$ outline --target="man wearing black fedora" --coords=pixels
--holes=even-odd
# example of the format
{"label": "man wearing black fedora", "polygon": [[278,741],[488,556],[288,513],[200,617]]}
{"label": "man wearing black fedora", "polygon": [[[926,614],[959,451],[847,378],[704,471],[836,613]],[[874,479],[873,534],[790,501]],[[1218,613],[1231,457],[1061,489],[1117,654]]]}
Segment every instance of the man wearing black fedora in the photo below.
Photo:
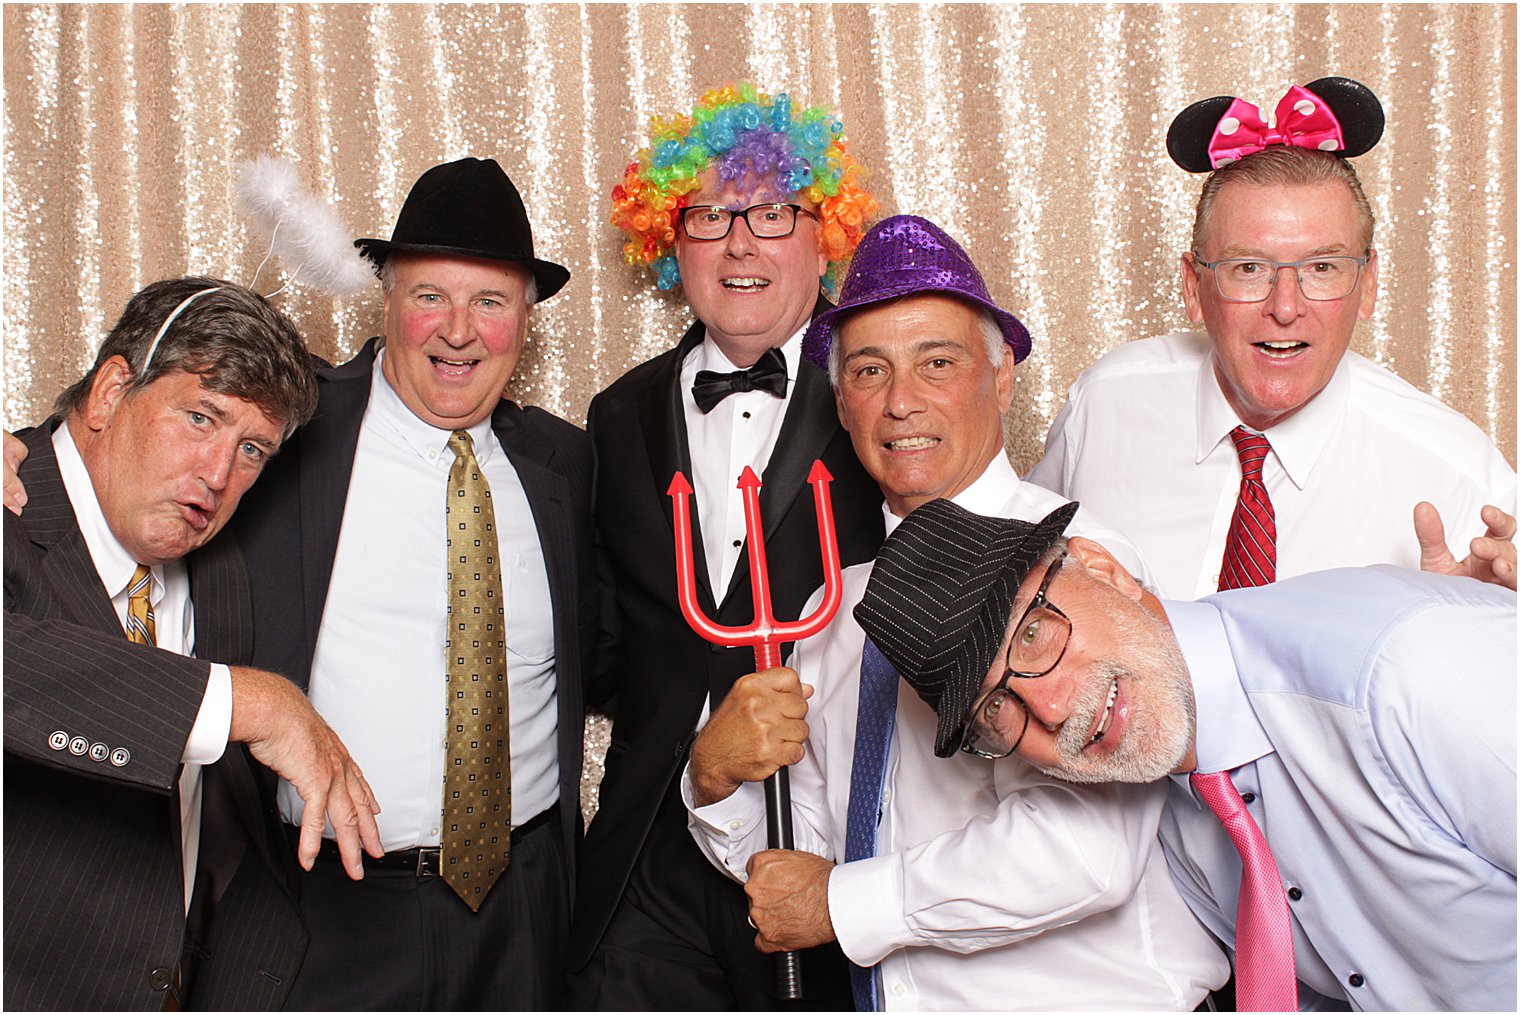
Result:
{"label": "man wearing black fedora", "polygon": [[[530,306],[562,289],[569,271],[534,255],[530,223],[514,185],[495,161],[467,158],[428,169],[409,193],[391,238],[356,241],[380,272],[384,287],[383,333],[344,365],[318,370],[318,411],[270,465],[235,528],[251,565],[256,663],[292,677],[329,719],[370,775],[385,856],[366,860],[363,881],[351,881],[325,847],[312,872],[292,872],[312,942],[287,1004],[292,1009],[535,1009],[558,1005],[579,823],[578,791],[582,762],[582,672],[591,662],[596,624],[590,525],[591,447],[583,431],[547,413],[503,398],[526,338]],[[288,828],[300,823],[301,802],[271,777],[267,785]]]}
{"label": "man wearing black fedora", "polygon": [[[1152,787],[1117,786],[1080,793],[1015,761],[992,766],[967,757],[947,766],[931,754],[935,713],[903,688],[852,615],[874,567],[869,563],[845,569],[841,609],[827,630],[798,644],[789,666],[742,677],[695,742],[683,787],[698,843],[716,866],[745,883],[759,948],[780,952],[836,939],[851,962],[857,1010],[1191,1009],[1228,975],[1223,955],[1190,915],[1153,844],[1164,795]],[[813,320],[803,353],[828,368],[840,417],[865,468],[881,486],[889,534],[923,504],[941,497],[988,515],[1034,521],[1059,508],[1084,532],[1105,539],[1138,575],[1145,566],[1121,538],[1054,494],[1019,479],[1005,457],[1002,420],[1011,403],[1014,367],[1032,348],[1025,325],[996,304],[966,252],[936,224],[903,214],[873,226],[855,253],[838,305]],[[796,850],[765,850],[761,778],[790,763]]]}

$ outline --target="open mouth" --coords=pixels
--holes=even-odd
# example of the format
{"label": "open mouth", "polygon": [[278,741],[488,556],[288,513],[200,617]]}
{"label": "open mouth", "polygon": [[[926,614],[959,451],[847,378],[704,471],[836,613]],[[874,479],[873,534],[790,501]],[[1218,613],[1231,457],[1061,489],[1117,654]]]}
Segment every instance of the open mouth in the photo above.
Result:
{"label": "open mouth", "polygon": [[430,356],[429,358],[434,367],[438,368],[446,373],[457,374],[467,373],[480,362],[476,359],[448,359],[436,356]]}
{"label": "open mouth", "polygon": [[1118,681],[1116,677],[1111,682],[1103,710],[1093,734],[1086,746],[1091,747],[1101,742],[1104,737],[1113,714],[1118,692]]}
{"label": "open mouth", "polygon": [[211,514],[211,509],[195,503],[187,502],[180,502],[180,507],[185,518],[193,528],[198,531],[208,527]]}
{"label": "open mouth", "polygon": [[1309,344],[1299,341],[1265,341],[1254,343],[1254,347],[1273,358],[1289,358],[1309,348]]}
{"label": "open mouth", "polygon": [[756,277],[733,277],[721,279],[721,284],[726,289],[738,292],[751,292],[763,290],[769,286],[769,280]]}
{"label": "open mouth", "polygon": [[884,442],[884,447],[890,451],[909,451],[920,450],[936,446],[941,442],[940,438],[928,436],[912,436]]}

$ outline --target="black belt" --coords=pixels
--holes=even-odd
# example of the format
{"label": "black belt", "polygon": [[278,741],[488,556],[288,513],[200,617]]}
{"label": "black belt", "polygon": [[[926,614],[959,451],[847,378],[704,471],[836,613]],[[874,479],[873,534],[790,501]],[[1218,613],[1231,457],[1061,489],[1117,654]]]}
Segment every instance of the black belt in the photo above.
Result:
{"label": "black belt", "polygon": [[[414,872],[419,877],[437,876],[440,872],[441,846],[423,846],[390,851],[378,859],[362,853],[362,861],[366,867],[378,870],[404,870]],[[559,806],[557,802],[524,823],[513,827],[512,834],[514,838],[519,838],[557,820]],[[341,863],[340,849],[334,839],[323,838],[318,854],[318,858]],[[299,827],[286,824],[286,835],[293,844],[299,840]]]}

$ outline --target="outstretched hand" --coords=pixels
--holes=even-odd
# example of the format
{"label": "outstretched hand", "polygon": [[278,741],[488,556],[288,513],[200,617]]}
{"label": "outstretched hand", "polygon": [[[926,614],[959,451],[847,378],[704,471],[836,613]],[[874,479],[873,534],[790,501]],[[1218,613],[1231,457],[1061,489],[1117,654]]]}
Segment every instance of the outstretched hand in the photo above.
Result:
{"label": "outstretched hand", "polygon": [[1496,506],[1488,505],[1481,510],[1481,518],[1487,528],[1485,535],[1472,539],[1468,558],[1458,561],[1450,551],[1446,543],[1444,525],[1436,508],[1428,502],[1421,501],[1414,509],[1414,525],[1421,552],[1420,567],[1425,571],[1470,577],[1516,590],[1517,582],[1516,519]]}
{"label": "outstretched hand", "polygon": [[692,746],[690,769],[693,793],[697,806],[705,806],[730,796],[742,783],[764,780],[783,766],[800,762],[809,728],[805,718],[812,687],[801,683],[795,671],[783,666],[743,676],[735,683]]}
{"label": "outstretched hand", "polygon": [[229,739],[246,743],[253,757],[290,783],[305,803],[297,852],[302,868],[310,870],[319,851],[325,823],[331,820],[345,871],[355,880],[363,879],[361,848],[375,858],[383,855],[375,814],[381,810],[369,785],[339,738],[296,685],[277,674],[244,667],[232,667],[233,707]]}

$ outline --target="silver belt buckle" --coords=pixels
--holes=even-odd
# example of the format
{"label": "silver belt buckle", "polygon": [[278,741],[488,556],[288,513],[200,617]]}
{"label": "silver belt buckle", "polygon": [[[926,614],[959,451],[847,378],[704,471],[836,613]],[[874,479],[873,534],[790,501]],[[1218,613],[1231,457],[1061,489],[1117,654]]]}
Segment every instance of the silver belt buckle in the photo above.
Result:
{"label": "silver belt buckle", "polygon": [[441,875],[441,847],[418,847],[418,861],[416,873],[416,877],[437,876]]}

